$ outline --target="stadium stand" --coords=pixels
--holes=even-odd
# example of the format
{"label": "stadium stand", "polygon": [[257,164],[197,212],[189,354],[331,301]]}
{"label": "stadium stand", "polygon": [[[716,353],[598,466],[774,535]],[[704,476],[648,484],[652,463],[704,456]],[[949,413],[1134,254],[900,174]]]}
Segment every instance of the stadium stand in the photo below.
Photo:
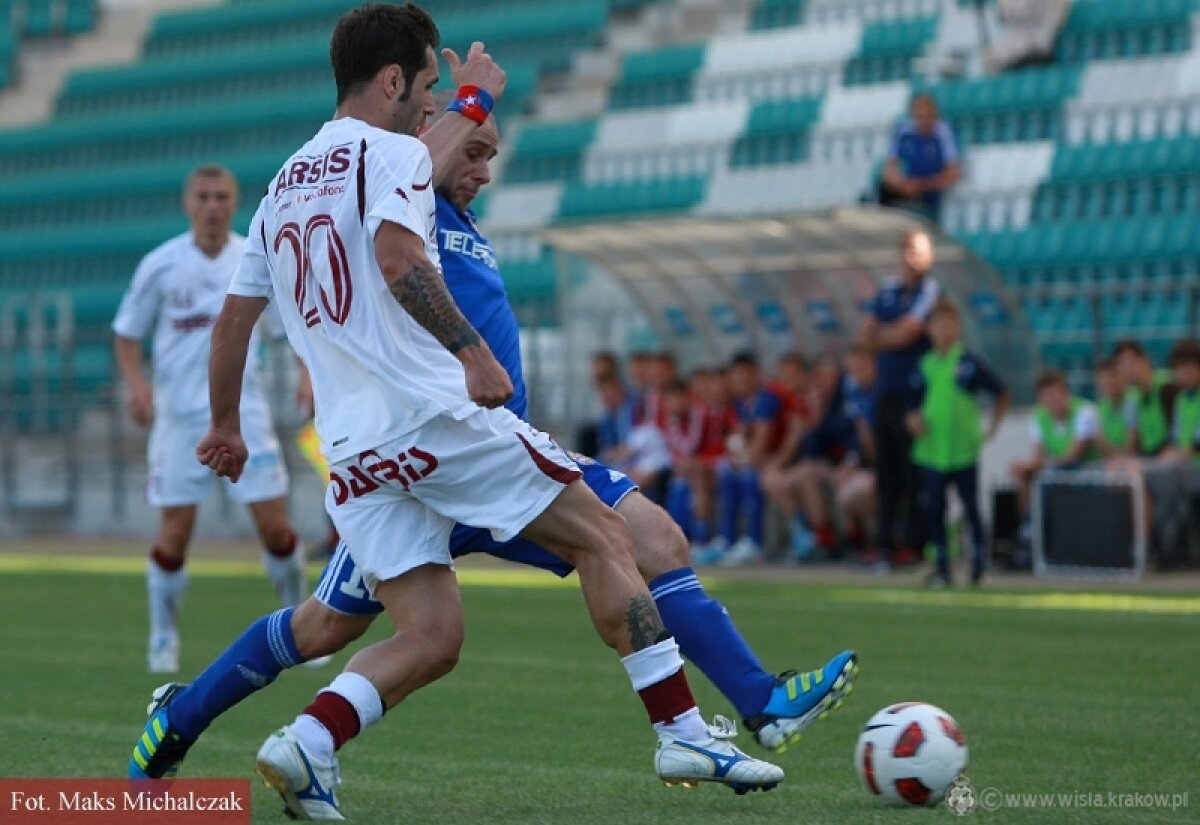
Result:
{"label": "stadium stand", "polygon": [[[1077,0],[1059,40],[1057,64],[972,79],[927,80],[926,59],[974,36],[974,4],[959,0],[763,0],[750,6],[739,30],[725,14],[720,31],[673,33],[658,26],[655,45],[613,37],[614,21],[634,24],[665,5],[636,0],[429,0],[448,46],[460,49],[481,38],[510,71],[510,89],[500,112],[507,139],[497,184],[478,205],[521,301],[551,303],[556,274],[537,233],[551,224],[648,214],[716,215],[823,209],[856,202],[872,188],[893,129],[915,91],[932,91],[965,147],[965,177],[943,206],[943,225],[998,268],[1029,314],[1046,359],[1084,373],[1096,343],[1095,320],[1102,319],[1104,343],[1136,329],[1157,353],[1189,323],[1185,303],[1171,298],[1196,281],[1200,237],[1193,228],[1200,195],[1200,51],[1196,46],[1198,0]],[[326,66],[327,36],[344,0],[252,0],[159,15],[146,38],[143,59],[131,65],[77,72],[67,81],[49,123],[0,134],[3,289],[69,289],[81,339],[98,338],[139,255],[183,224],[172,216],[181,175],[195,163],[218,159],[233,169],[247,195],[240,221],[282,155],[328,114],[333,96]],[[95,2],[0,2],[0,72],[1,83],[19,37],[87,28],[94,21]],[[580,57],[591,54],[610,57],[614,71],[601,107],[568,120],[548,120],[538,93],[581,88]]]}

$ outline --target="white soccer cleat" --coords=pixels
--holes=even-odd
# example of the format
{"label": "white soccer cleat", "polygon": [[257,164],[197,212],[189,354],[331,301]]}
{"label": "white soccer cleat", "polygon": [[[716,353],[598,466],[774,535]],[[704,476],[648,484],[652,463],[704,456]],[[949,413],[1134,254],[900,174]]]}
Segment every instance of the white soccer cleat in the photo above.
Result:
{"label": "white soccer cleat", "polygon": [[302,663],[303,667],[311,669],[319,669],[328,665],[333,660],[333,655],[326,655],[310,659]]}
{"label": "white soccer cleat", "polygon": [[285,727],[272,734],[258,751],[256,769],[267,785],[278,792],[285,804],[287,814],[293,818],[303,820],[343,820],[334,790],[340,782],[337,758],[330,764],[320,764],[308,752],[289,728]]}
{"label": "white soccer cleat", "polygon": [[751,564],[760,561],[763,556],[763,550],[756,542],[748,537],[742,537],[721,557],[718,563],[723,567],[737,567]]}
{"label": "white soccer cleat", "polygon": [[172,674],[179,672],[179,653],[180,647],[178,634],[170,634],[152,637],[149,642],[147,652],[147,671],[152,674]]}
{"label": "white soccer cleat", "polygon": [[784,778],[784,771],[776,765],[748,756],[730,742],[738,733],[733,721],[717,714],[709,728],[710,739],[704,742],[692,742],[660,734],[655,757],[656,772],[666,786],[681,785],[694,788],[699,782],[719,782],[731,788],[739,795],[756,790],[766,791],[775,788]]}

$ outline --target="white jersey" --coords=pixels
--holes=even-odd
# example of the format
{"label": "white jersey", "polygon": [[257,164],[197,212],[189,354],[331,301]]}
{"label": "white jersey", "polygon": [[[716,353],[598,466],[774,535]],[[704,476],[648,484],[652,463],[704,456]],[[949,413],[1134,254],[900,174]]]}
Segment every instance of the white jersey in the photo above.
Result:
{"label": "white jersey", "polygon": [[431,159],[424,145],[414,138],[387,132],[350,117],[330,121],[283,166],[255,215],[243,258],[229,291],[242,296],[274,298],[290,342],[310,372],[316,404],[316,426],[327,461],[339,462],[414,430],[437,415],[447,414],[461,420],[478,409],[467,395],[464,370],[458,360],[404,310],[389,291],[375,256],[374,236],[383,221],[393,222],[423,238],[428,259],[438,265]]}
{"label": "white jersey", "polygon": [[[221,309],[233,275],[242,256],[245,238],[232,232],[218,256],[210,259],[196,244],[191,231],[163,243],[143,258],[124,297],[111,327],[117,335],[141,342],[154,326],[152,355],[155,416],[159,418],[189,419],[209,416],[208,371],[212,328]],[[244,375],[241,412],[270,415],[257,368],[252,365]]]}

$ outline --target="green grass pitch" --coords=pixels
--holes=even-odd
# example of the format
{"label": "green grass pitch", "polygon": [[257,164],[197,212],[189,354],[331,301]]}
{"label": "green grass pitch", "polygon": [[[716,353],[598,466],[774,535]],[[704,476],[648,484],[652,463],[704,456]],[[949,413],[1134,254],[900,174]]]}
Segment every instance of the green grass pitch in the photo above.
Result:
{"label": "green grass pitch", "polygon": [[[874,711],[891,702],[915,699],[936,703],[956,715],[970,743],[968,774],[976,792],[991,787],[1014,793],[1190,793],[1187,810],[1113,808],[977,811],[971,816],[985,822],[1195,822],[1200,802],[1197,763],[1200,598],[1055,596],[1032,593],[931,593],[893,588],[715,581],[711,584],[770,669],[811,668],[844,646],[858,649],[863,667],[858,687],[842,709],[810,729],[800,745],[778,759],[789,775],[779,790],[739,798],[719,786],[664,789],[652,773],[653,736],[614,656],[595,639],[574,585],[547,586],[485,573],[463,576],[469,633],[460,665],[449,677],[418,693],[342,752],[342,806],[351,821],[363,823],[847,823],[952,821],[949,811],[885,809],[860,787],[851,762],[858,729]],[[150,691],[163,679],[144,673],[144,579],[128,568],[94,574],[9,568],[0,574],[0,777],[122,776]],[[345,652],[326,670],[295,669],[218,721],[193,750],[182,777],[249,777],[257,747],[270,731],[291,719],[349,656]],[[274,606],[262,575],[224,571],[220,576],[196,564],[183,615],[183,677],[193,675],[247,624]],[[275,794],[255,783],[254,823],[284,822]],[[732,712],[697,671],[688,672],[705,714]],[[742,747],[761,753],[743,731]],[[369,638],[387,631],[380,620]]]}

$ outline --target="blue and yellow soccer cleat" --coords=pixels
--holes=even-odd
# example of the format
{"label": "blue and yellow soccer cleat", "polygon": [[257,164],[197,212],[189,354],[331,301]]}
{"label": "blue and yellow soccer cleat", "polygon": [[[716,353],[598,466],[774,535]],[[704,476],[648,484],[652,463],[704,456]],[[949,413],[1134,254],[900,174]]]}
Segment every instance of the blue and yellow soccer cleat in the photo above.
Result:
{"label": "blue and yellow soccer cleat", "polygon": [[835,656],[821,669],[800,673],[789,671],[780,674],[767,704],[761,713],[744,720],[745,725],[754,733],[756,741],[764,748],[780,754],[800,740],[802,731],[818,719],[841,706],[846,696],[851,693],[859,668],[855,651],[843,651]]}
{"label": "blue and yellow soccer cleat", "polygon": [[186,739],[171,729],[168,717],[168,706],[172,700],[187,685],[179,683],[167,683],[156,689],[147,710],[149,718],[136,744],[128,764],[127,772],[130,779],[140,780],[153,779],[172,779],[176,776],[179,766],[193,742]]}

